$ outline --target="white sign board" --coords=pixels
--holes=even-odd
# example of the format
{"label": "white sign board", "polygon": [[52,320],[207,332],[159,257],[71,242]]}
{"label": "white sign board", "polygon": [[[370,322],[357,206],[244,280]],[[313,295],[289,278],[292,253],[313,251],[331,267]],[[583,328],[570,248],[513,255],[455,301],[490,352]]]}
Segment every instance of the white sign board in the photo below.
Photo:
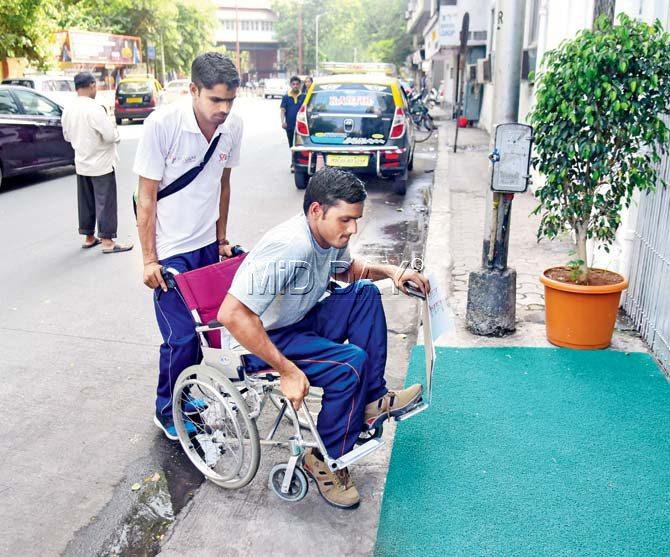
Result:
{"label": "white sign board", "polygon": [[511,123],[497,125],[495,135],[495,148],[492,159],[493,165],[491,188],[495,192],[516,193],[525,192],[528,186],[532,138],[532,127],[524,124]]}

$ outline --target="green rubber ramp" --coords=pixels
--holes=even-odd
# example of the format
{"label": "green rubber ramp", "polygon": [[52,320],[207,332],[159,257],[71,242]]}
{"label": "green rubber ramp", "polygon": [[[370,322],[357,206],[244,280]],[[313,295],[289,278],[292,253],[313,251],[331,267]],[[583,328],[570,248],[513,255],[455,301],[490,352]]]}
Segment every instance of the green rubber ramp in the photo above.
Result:
{"label": "green rubber ramp", "polygon": [[[432,408],[398,426],[384,496],[375,553],[378,557],[450,556],[670,556],[670,385],[651,357],[641,353],[530,348],[444,349],[438,349]],[[407,382],[420,381],[424,373],[423,350],[417,346],[412,355]]]}

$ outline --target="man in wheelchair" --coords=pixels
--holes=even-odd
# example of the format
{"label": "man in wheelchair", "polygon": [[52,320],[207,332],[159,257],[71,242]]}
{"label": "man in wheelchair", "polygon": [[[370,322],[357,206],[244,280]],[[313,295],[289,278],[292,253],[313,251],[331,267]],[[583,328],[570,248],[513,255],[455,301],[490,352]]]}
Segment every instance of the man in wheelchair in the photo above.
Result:
{"label": "man in wheelchair", "polygon": [[[428,280],[415,270],[386,265],[374,265],[351,257],[348,246],[351,236],[357,232],[357,221],[362,217],[366,193],[364,184],[352,173],[332,168],[326,168],[314,174],[306,190],[303,205],[304,212],[267,232],[241,265],[216,317],[239,343],[253,354],[247,358],[247,371],[271,368],[279,373],[281,390],[295,408],[299,408],[311,385],[323,388],[322,409],[318,417],[317,428],[330,458],[338,458],[352,449],[362,431],[377,428],[387,419],[408,412],[420,402],[423,388],[417,384],[403,390],[389,391],[386,386],[384,376],[387,354],[387,328],[380,292],[372,281],[391,278],[398,289],[406,293],[407,283],[412,283],[425,295],[430,290]],[[330,504],[342,508],[357,507],[360,498],[347,469],[332,472],[317,449],[308,449],[303,462],[305,470],[315,481],[321,494]],[[332,278],[348,285],[333,287]]]}

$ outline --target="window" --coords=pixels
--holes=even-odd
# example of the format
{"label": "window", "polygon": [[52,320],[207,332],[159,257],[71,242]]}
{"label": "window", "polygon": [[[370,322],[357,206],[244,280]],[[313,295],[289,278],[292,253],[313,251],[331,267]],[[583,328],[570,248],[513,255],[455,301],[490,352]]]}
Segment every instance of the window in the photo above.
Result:
{"label": "window", "polygon": [[19,114],[19,109],[17,105],[10,92],[6,90],[0,90],[0,114]]}
{"label": "window", "polygon": [[14,92],[25,109],[26,114],[41,116],[61,116],[61,109],[54,103],[44,97],[29,91],[22,90],[18,90]]}

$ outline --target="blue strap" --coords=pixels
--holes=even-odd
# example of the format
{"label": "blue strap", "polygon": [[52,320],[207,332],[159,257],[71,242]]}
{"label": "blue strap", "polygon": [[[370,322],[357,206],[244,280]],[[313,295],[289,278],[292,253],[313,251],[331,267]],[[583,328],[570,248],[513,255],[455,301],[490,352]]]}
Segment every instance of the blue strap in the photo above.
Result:
{"label": "blue strap", "polygon": [[218,144],[221,134],[219,134],[214,139],[210,145],[202,161],[197,165],[186,172],[166,187],[157,192],[157,200],[164,198],[177,192],[184,188],[188,185],[196,178],[206,165],[210,159]]}

